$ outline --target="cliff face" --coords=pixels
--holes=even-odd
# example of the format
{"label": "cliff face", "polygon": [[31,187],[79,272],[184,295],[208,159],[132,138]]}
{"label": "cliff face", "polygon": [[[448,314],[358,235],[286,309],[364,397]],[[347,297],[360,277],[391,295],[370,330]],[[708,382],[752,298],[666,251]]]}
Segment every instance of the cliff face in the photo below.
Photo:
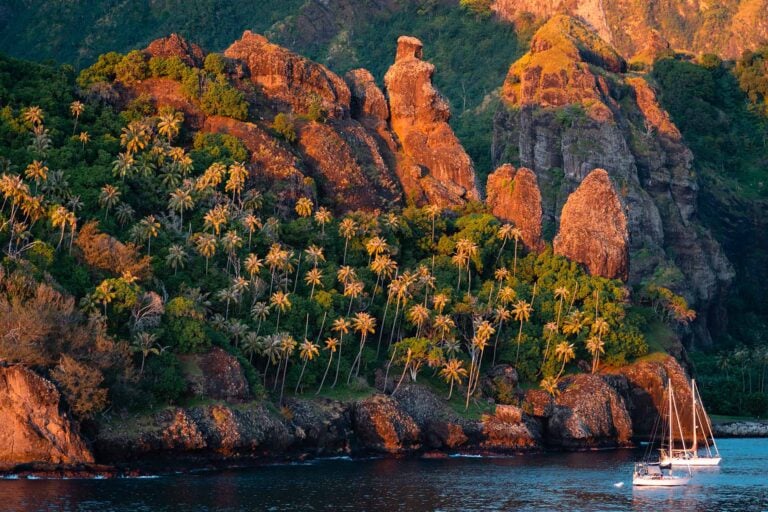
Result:
{"label": "cliff face", "polygon": [[20,366],[0,367],[0,463],[14,464],[18,463],[39,462],[73,464],[94,462],[93,456],[75,427],[62,411],[61,397],[54,385],[27,368]]}
{"label": "cliff face", "polygon": [[404,36],[399,38],[395,62],[385,75],[386,90],[389,100],[390,124],[399,141],[402,150],[399,156],[398,174],[407,196],[412,198],[419,204],[429,202],[445,206],[456,206],[480,197],[473,165],[448,123],[450,116],[449,105],[434,87],[431,80],[435,69],[433,65],[422,60],[422,42],[415,38]]}
{"label": "cliff face", "polygon": [[202,66],[204,59],[204,51],[197,45],[190,43],[180,36],[174,33],[167,37],[155,40],[145,49],[145,53],[152,57],[161,57],[166,58],[175,56],[180,58],[186,64],[190,66]]}
{"label": "cliff face", "polygon": [[531,250],[537,251],[543,249],[544,245],[542,238],[542,216],[541,195],[535,173],[524,167],[516,169],[509,164],[504,164],[488,176],[486,187],[486,202],[494,215],[503,221],[511,222],[522,231],[522,242]]}
{"label": "cliff face", "polygon": [[[614,185],[627,221],[630,255],[628,272],[620,264],[608,274],[626,275],[632,284],[647,281],[652,275],[665,276],[658,283],[684,295],[700,315],[694,326],[697,341],[706,344],[711,343],[709,328],[719,328],[719,300],[733,276],[733,270],[716,242],[698,220],[697,211],[698,186],[691,170],[692,154],[681,140],[680,134],[656,100],[654,92],[642,78],[625,75],[623,60],[582,23],[566,16],[555,16],[537,32],[532,41],[530,52],[512,65],[502,90],[502,104],[494,119],[493,159],[498,164],[510,161],[529,168],[536,173],[542,192],[545,232],[550,231],[559,223],[565,200],[594,168],[604,169]],[[598,197],[581,197],[584,205],[596,201]],[[603,244],[599,239],[589,243]]]}
{"label": "cliff face", "polygon": [[613,45],[624,55],[628,57],[644,52],[649,48],[669,45],[673,48],[699,53],[717,53],[728,58],[736,58],[746,49],[750,49],[757,43],[768,38],[768,0],[731,0],[716,3],[699,0],[674,0],[663,2],[580,0],[494,0],[492,8],[500,18],[515,23],[528,15],[542,22],[555,15],[565,13],[581,19],[596,31],[601,38]]}
{"label": "cliff face", "polygon": [[629,240],[627,220],[617,194],[606,171],[602,169],[596,169],[589,174],[568,198],[562,210],[559,231],[554,240],[554,251],[575,261],[585,264],[592,274],[626,280],[628,276],[629,258],[628,250]]}

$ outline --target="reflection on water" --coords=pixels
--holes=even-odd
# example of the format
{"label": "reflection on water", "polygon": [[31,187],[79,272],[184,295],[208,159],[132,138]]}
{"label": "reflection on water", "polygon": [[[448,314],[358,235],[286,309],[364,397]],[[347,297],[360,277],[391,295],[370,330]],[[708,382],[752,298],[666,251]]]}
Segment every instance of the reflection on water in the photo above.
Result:
{"label": "reflection on water", "polygon": [[633,489],[631,482],[632,465],[643,453],[631,450],[528,456],[504,458],[453,458],[437,460],[406,459],[322,460],[310,464],[271,465],[249,470],[167,476],[151,479],[93,480],[0,480],[0,510],[19,511],[146,511],[339,510],[419,511],[432,510],[596,510],[768,510],[768,439],[758,440],[723,440],[720,444],[724,459],[722,467],[697,470],[691,484],[685,488],[667,489]]}

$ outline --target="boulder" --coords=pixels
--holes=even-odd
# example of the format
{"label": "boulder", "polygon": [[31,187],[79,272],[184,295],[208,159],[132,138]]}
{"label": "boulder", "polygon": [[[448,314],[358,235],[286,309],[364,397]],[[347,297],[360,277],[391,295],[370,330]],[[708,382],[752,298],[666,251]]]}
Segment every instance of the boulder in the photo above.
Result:
{"label": "boulder", "polygon": [[556,397],[554,407],[547,421],[547,443],[551,446],[575,450],[625,446],[629,446],[633,433],[632,420],[622,397],[598,375],[579,374],[565,379],[560,385],[561,393]]}
{"label": "boulder", "polygon": [[484,375],[481,381],[481,386],[484,394],[488,396],[493,397],[496,402],[504,404],[511,400],[517,388],[519,378],[517,371],[512,365],[504,364],[497,364]]}
{"label": "boulder", "polygon": [[243,401],[248,399],[251,394],[242,368],[237,358],[218,347],[214,347],[207,353],[197,357],[197,363],[202,372],[201,379],[203,395],[216,400],[235,401]]}
{"label": "boulder", "polygon": [[529,250],[540,251],[545,247],[542,238],[542,209],[541,195],[535,173],[529,169],[523,167],[516,169],[509,164],[504,164],[488,176],[486,188],[486,202],[494,215],[504,222],[511,222],[522,231],[522,241]]}
{"label": "boulder", "polygon": [[349,404],[329,399],[305,400],[292,399],[286,403],[291,415],[290,423],[294,429],[294,448],[310,450],[319,455],[347,453],[351,450],[350,441],[353,435],[352,426],[352,414]]}
{"label": "boulder", "polygon": [[405,452],[420,448],[421,444],[420,440],[421,432],[413,418],[403,411],[391,397],[383,395],[375,395],[354,404],[353,409],[353,423],[358,442],[363,450],[396,454]]}
{"label": "boulder", "polygon": [[401,36],[398,40],[396,59],[385,75],[386,92],[389,100],[390,124],[401,146],[397,171],[406,195],[417,204],[432,203],[447,207],[461,205],[468,201],[480,198],[473,164],[448,123],[450,112],[448,103],[433,86],[432,77],[435,69],[433,65],[422,60],[422,42],[413,37]]}
{"label": "boulder", "polygon": [[5,367],[0,365],[0,464],[20,464],[34,462],[40,462],[70,464],[93,463],[94,459],[90,450],[80,435],[77,427],[63,411],[64,407],[60,394],[54,384],[24,366],[17,365]]}
{"label": "boulder", "polygon": [[629,270],[629,237],[626,218],[623,207],[606,171],[602,169],[595,169],[584,180],[574,193],[569,196],[562,210],[559,231],[554,240],[554,249],[556,253],[586,265],[591,274],[611,278],[627,279]]}

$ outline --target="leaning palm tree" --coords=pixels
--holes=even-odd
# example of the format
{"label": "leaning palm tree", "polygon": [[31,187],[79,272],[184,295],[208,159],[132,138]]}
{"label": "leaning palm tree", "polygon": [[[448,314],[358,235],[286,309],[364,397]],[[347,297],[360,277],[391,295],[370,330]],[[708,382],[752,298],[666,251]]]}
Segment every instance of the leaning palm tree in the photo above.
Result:
{"label": "leaning palm tree", "polygon": [[375,332],[376,320],[373,316],[365,312],[357,312],[352,322],[353,327],[360,335],[360,343],[358,352],[356,356],[349,374],[347,384],[351,383],[352,371],[354,369],[355,376],[359,376],[359,371],[361,364],[362,354],[368,334],[372,334]]}
{"label": "leaning palm tree", "polygon": [[546,343],[545,348],[543,355],[541,369],[540,367],[539,374],[543,372],[547,359],[549,355],[549,350],[551,342],[553,337],[558,331],[558,325],[554,322],[548,322],[544,327]]}
{"label": "leaning palm tree", "polygon": [[555,355],[558,360],[562,362],[561,368],[556,378],[557,380],[561,376],[565,368],[566,364],[572,360],[575,356],[574,345],[565,341],[558,343],[555,349]]}
{"label": "leaning palm tree", "polygon": [[515,320],[520,322],[519,330],[517,338],[517,347],[515,365],[516,367],[518,365],[523,323],[530,321],[530,316],[533,310],[532,306],[524,300],[518,300],[515,304],[512,311]]}
{"label": "leaning palm tree", "polygon": [[568,298],[570,293],[567,288],[563,287],[557,287],[554,292],[555,299],[558,300],[558,308],[556,320],[556,324],[559,329],[560,324],[560,320],[562,312],[563,302]]}
{"label": "leaning palm tree", "polygon": [[319,346],[306,338],[299,346],[300,352],[299,351],[300,357],[303,361],[302,368],[296,385],[294,393],[298,393],[300,386],[307,364],[319,355]]}
{"label": "leaning palm tree", "polygon": [[502,305],[502,306],[497,307],[494,313],[494,318],[497,324],[497,330],[493,350],[492,365],[495,365],[497,348],[500,335],[503,328],[504,322],[508,321],[512,316],[512,314],[509,309],[508,309]]}
{"label": "leaning palm tree", "polygon": [[452,395],[452,391],[455,384],[461,385],[463,378],[467,376],[467,371],[463,366],[463,361],[453,358],[447,361],[446,361],[443,367],[440,371],[440,374],[446,382],[450,385],[447,400],[450,400]]}
{"label": "leaning palm tree", "polygon": [[344,335],[348,333],[351,327],[351,323],[345,318],[338,318],[333,322],[332,329],[335,332],[339,335],[339,343],[338,348],[339,354],[337,360],[337,364],[333,383],[331,387],[335,388],[338,380],[341,360],[341,350],[342,348]]}
{"label": "leaning palm tree", "polygon": [[334,354],[335,354],[339,347],[339,339],[332,337],[328,337],[325,341],[325,348],[329,354],[329,358],[327,366],[322,378],[318,389],[316,395],[320,394],[329,371],[332,364]]}

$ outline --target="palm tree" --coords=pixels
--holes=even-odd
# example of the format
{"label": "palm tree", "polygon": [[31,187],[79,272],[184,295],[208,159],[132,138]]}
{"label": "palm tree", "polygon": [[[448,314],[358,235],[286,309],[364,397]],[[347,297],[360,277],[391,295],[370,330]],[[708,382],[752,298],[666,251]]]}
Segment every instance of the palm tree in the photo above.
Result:
{"label": "palm tree", "polygon": [[349,241],[354,237],[357,231],[358,227],[356,222],[352,218],[348,217],[343,219],[339,226],[339,233],[345,240],[343,261],[342,265],[346,265],[346,260],[348,245]]}
{"label": "palm tree", "polygon": [[350,281],[347,281],[344,286],[344,290],[343,295],[350,298],[348,307],[347,316],[349,316],[354,299],[360,296],[364,289],[364,283],[359,280],[354,280]]}
{"label": "palm tree", "polygon": [[416,337],[419,338],[424,323],[428,320],[429,316],[429,311],[426,307],[421,304],[416,304],[410,308],[406,315],[410,323],[417,327]]}
{"label": "palm tree", "polygon": [[300,345],[300,357],[303,361],[302,369],[299,376],[294,393],[298,393],[303,375],[308,362],[312,360],[319,355],[319,346],[306,338]]}
{"label": "palm tree", "polygon": [[295,210],[299,217],[306,218],[312,216],[313,203],[309,198],[305,197],[300,197],[295,206]]}
{"label": "palm tree", "polygon": [[59,241],[57,245],[57,250],[59,249],[63,241],[64,233],[66,227],[69,211],[61,205],[57,205],[52,207],[49,213],[52,225],[55,229],[60,227],[60,236]]}
{"label": "palm tree", "polygon": [[514,247],[513,273],[513,277],[517,276],[516,275],[516,265],[518,253],[518,246],[519,242],[522,238],[522,231],[517,227],[512,230],[511,235],[515,242]]}
{"label": "palm tree", "polygon": [[173,111],[166,111],[160,115],[158,119],[157,130],[159,134],[166,137],[168,144],[179,133],[181,124],[184,118],[181,113]]}
{"label": "palm tree", "polygon": [[226,304],[225,319],[228,319],[228,315],[229,311],[230,303],[239,303],[240,295],[235,287],[228,287],[220,290],[217,294],[218,299]]}
{"label": "palm tree", "polygon": [[186,262],[188,258],[187,253],[182,245],[174,244],[169,247],[168,251],[168,255],[166,257],[166,264],[171,267],[174,271],[175,276],[179,267],[184,268]]}
{"label": "palm tree", "polygon": [[314,217],[315,221],[321,226],[321,236],[325,237],[324,229],[326,224],[332,220],[332,216],[330,211],[326,207],[321,207],[315,212]]}
{"label": "palm tree", "polygon": [[236,252],[242,245],[242,239],[235,230],[228,230],[222,237],[221,241],[223,247],[227,252],[228,255],[227,266],[228,271],[230,264],[239,272],[239,262],[236,257]]}
{"label": "palm tree", "polygon": [[468,238],[461,238],[456,245],[456,252],[453,258],[453,262],[459,267],[459,285],[457,285],[457,291],[459,290],[461,273],[461,267],[465,264],[468,278],[468,293],[471,293],[471,279],[470,262],[478,255],[478,246]]}
{"label": "palm tree", "polygon": [[254,282],[254,279],[259,273],[263,267],[264,263],[264,260],[260,258],[255,254],[249,253],[245,259],[245,270],[249,275],[251,282]]}
{"label": "palm tree", "polygon": [[599,361],[599,355],[605,352],[604,349],[604,342],[597,336],[590,336],[586,342],[586,347],[589,352],[593,358],[591,368],[591,372],[593,375],[598,367]]}
{"label": "palm tree", "polygon": [[35,160],[27,166],[25,170],[25,178],[35,181],[35,193],[37,193],[37,188],[39,184],[47,179],[49,169],[40,160]]}
{"label": "palm tree", "polygon": [[563,323],[562,330],[566,336],[573,335],[576,337],[580,334],[584,326],[585,322],[585,317],[583,313],[577,310],[575,310],[569,314]]}
{"label": "palm tree", "polygon": [[128,176],[132,175],[135,169],[135,160],[132,154],[125,152],[118,153],[117,159],[113,163],[113,174],[123,180]]}
{"label": "palm tree", "polygon": [[207,233],[198,233],[195,237],[195,247],[198,253],[205,258],[206,264],[206,276],[208,272],[209,259],[215,255],[217,244],[217,240],[215,235]]}
{"label": "palm tree", "polygon": [[569,292],[567,288],[563,287],[559,287],[555,289],[554,294],[555,298],[558,300],[558,308],[556,322],[558,329],[560,325],[560,320],[561,316],[563,303],[565,299],[569,298]]}
{"label": "palm tree", "polygon": [[178,188],[172,192],[171,192],[168,204],[170,210],[179,213],[180,218],[180,222],[183,226],[183,216],[185,211],[191,210],[194,206],[194,200],[190,191],[185,188]]}
{"label": "palm tree", "polygon": [[556,378],[557,380],[561,376],[564,370],[566,364],[570,361],[575,357],[574,345],[565,341],[558,343],[555,349],[555,355],[558,360],[562,362],[562,366]]}
{"label": "palm tree", "polygon": [[217,237],[220,233],[221,227],[227,223],[229,219],[229,210],[227,205],[217,205],[207,212],[204,217],[204,225],[208,228],[212,228]]}
{"label": "palm tree", "polygon": [[530,316],[533,310],[532,306],[524,300],[518,300],[515,304],[512,311],[515,320],[520,322],[519,332],[517,338],[517,349],[515,366],[517,366],[519,359],[519,352],[521,341],[523,323],[530,321]]}
{"label": "palm tree", "polygon": [[318,389],[316,395],[320,394],[329,371],[333,360],[333,356],[339,347],[339,339],[332,337],[328,337],[325,341],[325,348],[329,354],[329,358],[327,366]]}
{"label": "palm tree", "polygon": [[125,147],[128,154],[134,154],[146,148],[149,142],[150,136],[145,124],[139,121],[133,121],[128,124],[128,126],[123,128],[120,139],[121,141],[121,145]]}
{"label": "palm tree", "polygon": [[550,396],[555,397],[559,394],[559,390],[558,385],[559,381],[557,377],[548,376],[544,378],[540,383],[540,387],[550,395]]}
{"label": "palm tree", "polygon": [[251,309],[251,316],[258,321],[256,332],[257,336],[260,331],[261,326],[263,322],[268,316],[270,312],[269,306],[264,302],[256,302]]}
{"label": "palm tree", "polygon": [[366,251],[369,256],[369,265],[373,257],[379,255],[389,249],[386,242],[382,237],[376,236],[368,240],[365,245]]}
{"label": "palm tree", "polygon": [[109,210],[120,202],[121,191],[118,188],[110,184],[106,184],[101,189],[99,199],[98,198],[99,205],[105,208],[105,220],[107,219]]}
{"label": "palm tree", "polygon": [[81,102],[75,99],[70,105],[70,110],[71,114],[75,117],[75,120],[72,134],[74,135],[80,115],[85,111],[85,105]]}
{"label": "palm tree", "polygon": [[515,229],[513,225],[508,223],[504,223],[498,230],[496,236],[498,239],[502,240],[502,244],[499,250],[496,260],[497,264],[500,259],[504,249],[507,241],[512,238],[512,231]]}
{"label": "palm tree", "polygon": [[482,357],[490,337],[494,334],[495,330],[488,321],[483,321],[478,324],[470,344],[470,351],[471,359],[465,409],[468,409],[469,403],[469,399],[476,389],[477,383],[479,381],[480,367],[482,363]]}
{"label": "palm tree", "polygon": [[26,122],[32,125],[33,127],[42,125],[45,116],[43,110],[38,106],[30,106],[23,110],[22,119]]}
{"label": "palm tree", "polygon": [[270,298],[270,303],[278,312],[276,324],[275,333],[277,333],[279,329],[279,325],[281,313],[283,313],[291,308],[292,305],[289,298],[289,294],[286,293],[281,290],[278,290],[272,294]]}
{"label": "palm tree", "polygon": [[553,335],[558,332],[558,325],[554,322],[549,322],[545,325],[544,329],[546,333],[545,337],[546,339],[546,343],[545,350],[543,356],[542,365],[538,373],[542,373],[548,357],[549,353],[549,349]]}
{"label": "palm tree", "polygon": [[498,326],[494,343],[492,365],[495,365],[497,347],[500,335],[503,328],[504,322],[509,320],[512,314],[507,308],[503,306],[498,306],[494,312],[495,320]]}
{"label": "palm tree", "polygon": [[78,139],[81,143],[82,144],[82,148],[84,151],[85,144],[89,143],[91,139],[89,132],[85,131],[81,131],[79,135],[78,134]]}
{"label": "palm tree", "polygon": [[335,388],[338,379],[340,367],[341,357],[341,351],[343,344],[343,339],[344,335],[348,333],[352,324],[345,318],[338,318],[333,322],[332,329],[334,332],[338,333],[339,337],[339,346],[338,344],[339,355],[337,359],[337,363],[334,381],[331,387]]}
{"label": "palm tree", "polygon": [[441,212],[440,206],[435,204],[430,204],[425,207],[425,211],[431,219],[432,223],[431,240],[432,244],[434,244],[435,234],[435,226],[436,218],[440,216]]}
{"label": "palm tree", "polygon": [[314,291],[316,286],[322,286],[322,271],[317,268],[312,268],[306,273],[305,277],[305,281],[308,286],[312,285],[311,286],[310,300],[312,300],[314,295]]}
{"label": "palm tree", "polygon": [[288,365],[292,354],[296,347],[297,343],[292,336],[286,334],[281,337],[281,354],[286,363],[283,366],[283,374],[279,400],[279,404],[282,405],[283,401],[283,394]]}
{"label": "palm tree", "polygon": [[348,379],[347,384],[350,382],[352,374],[352,369],[355,369],[355,376],[358,376],[361,363],[362,352],[368,335],[375,333],[376,319],[366,312],[357,312],[352,322],[353,327],[360,335],[361,339],[357,355],[353,362]]}
{"label": "palm tree", "polygon": [[153,333],[143,332],[139,332],[135,337],[131,348],[133,352],[141,353],[142,357],[139,375],[140,377],[143,373],[146,358],[151,354],[158,355],[165,350],[157,345],[157,335]]}
{"label": "palm tree", "polygon": [[451,400],[452,392],[455,383],[456,384],[461,385],[463,378],[467,376],[467,371],[463,366],[463,362],[457,359],[453,358],[447,361],[446,361],[443,367],[440,371],[440,374],[446,382],[450,385],[447,400]]}
{"label": "palm tree", "polygon": [[248,242],[248,247],[250,251],[252,240],[252,236],[253,232],[257,229],[261,229],[262,225],[263,225],[260,218],[251,213],[249,213],[242,218],[242,223],[247,230],[249,235]]}
{"label": "palm tree", "polygon": [[248,175],[248,172],[244,164],[239,162],[234,162],[229,168],[229,178],[225,186],[225,191],[232,193],[232,200],[234,203],[236,196],[238,200],[240,200],[240,195],[245,184],[246,179]]}
{"label": "palm tree", "polygon": [[102,304],[104,309],[104,316],[106,316],[106,309],[108,304],[116,297],[116,292],[113,283],[108,280],[104,280],[97,286],[94,292],[94,299]]}
{"label": "palm tree", "polygon": [[159,233],[160,224],[153,215],[149,215],[141,220],[139,224],[141,228],[141,231],[146,238],[148,243],[147,252],[148,255],[151,255],[151,239],[157,237]]}
{"label": "palm tree", "polygon": [[262,338],[254,332],[248,331],[243,337],[241,343],[241,348],[244,354],[249,357],[249,362],[253,364],[253,356],[262,353],[263,344],[262,343]]}

